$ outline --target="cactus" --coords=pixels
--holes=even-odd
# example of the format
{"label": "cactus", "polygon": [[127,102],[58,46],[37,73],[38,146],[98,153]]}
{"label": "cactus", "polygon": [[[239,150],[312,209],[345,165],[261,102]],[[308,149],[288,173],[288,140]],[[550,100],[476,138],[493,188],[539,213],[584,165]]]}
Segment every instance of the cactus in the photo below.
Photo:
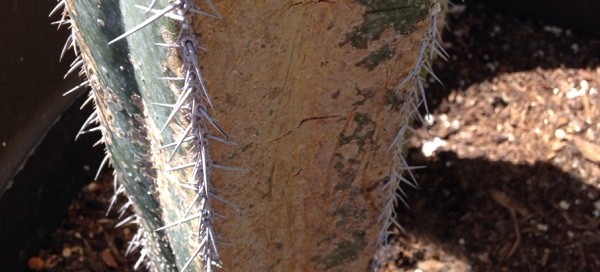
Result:
{"label": "cactus", "polygon": [[136,5],[132,0],[61,0],[53,13],[64,7],[60,23],[69,25],[71,34],[66,46],[74,49],[77,55],[71,70],[80,69],[87,79],[79,86],[91,85],[90,101],[94,101],[96,110],[85,123],[80,133],[100,131],[107,150],[106,162],[110,161],[115,170],[115,192],[125,192],[136,214],[119,224],[138,223],[140,230],[130,248],[141,247],[142,255],[135,268],[143,263],[157,271],[211,271],[216,267],[234,271],[296,271],[339,270],[359,271],[367,268],[376,248],[386,243],[392,227],[398,226],[394,208],[402,198],[401,184],[417,186],[403,157],[404,145],[411,131],[410,125],[424,99],[422,77],[431,71],[428,61],[436,55],[446,57],[438,42],[437,23],[443,4],[437,0],[364,0],[339,2],[329,1],[232,1],[154,0],[147,6]]}

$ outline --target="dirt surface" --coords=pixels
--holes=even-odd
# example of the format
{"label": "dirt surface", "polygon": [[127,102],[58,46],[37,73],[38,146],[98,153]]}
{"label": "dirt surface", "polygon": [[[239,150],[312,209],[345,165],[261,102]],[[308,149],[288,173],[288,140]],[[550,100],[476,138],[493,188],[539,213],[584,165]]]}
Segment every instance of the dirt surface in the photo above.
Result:
{"label": "dirt surface", "polygon": [[[118,228],[113,227],[132,213],[128,210],[120,210],[127,201],[122,197],[118,199],[107,215],[107,211],[113,194],[113,180],[110,172],[106,172],[99,180],[92,182],[83,189],[69,207],[68,217],[60,228],[56,230],[47,246],[39,251],[38,255],[30,258],[28,264],[30,271],[119,271],[123,272],[134,271],[133,268],[139,256],[138,250],[126,255],[128,244],[138,230],[135,224],[126,224]],[[142,269],[145,264],[141,264]]]}
{"label": "dirt surface", "polygon": [[[410,164],[428,167],[413,171],[421,188],[405,190],[410,209],[399,207],[400,220],[405,229],[378,258],[388,261],[384,271],[600,271],[600,110],[600,40],[572,31],[525,20],[481,6],[469,5],[466,10],[448,16],[449,26],[444,36],[445,46],[452,59],[448,62],[437,62],[434,66],[444,85],[432,84],[429,89],[430,126],[418,128],[409,153]],[[118,214],[113,211],[108,218],[104,216],[112,190],[111,180],[105,179],[88,185],[71,207],[69,218],[55,234],[52,243],[29,261],[32,267],[47,271],[130,271],[137,256],[123,257],[127,243],[135,232],[133,225],[114,229]]]}
{"label": "dirt surface", "polygon": [[[411,209],[399,208],[400,220],[405,230],[390,248],[391,260],[387,271],[600,271],[600,93],[600,41],[575,32],[521,19],[480,6],[468,6],[465,12],[449,16],[449,29],[444,36],[445,46],[452,59],[449,63],[437,62],[434,69],[445,86],[434,84],[429,88],[429,100],[432,116],[429,128],[419,128],[409,155],[410,163],[428,168],[414,171],[420,190],[405,190]],[[432,154],[423,154],[434,149],[437,141],[439,148]]]}

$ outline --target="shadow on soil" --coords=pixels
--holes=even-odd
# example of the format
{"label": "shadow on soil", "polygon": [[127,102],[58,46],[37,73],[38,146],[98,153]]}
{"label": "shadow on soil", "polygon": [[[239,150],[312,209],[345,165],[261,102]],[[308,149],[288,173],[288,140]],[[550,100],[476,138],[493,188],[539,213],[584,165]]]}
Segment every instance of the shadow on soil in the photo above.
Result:
{"label": "shadow on soil", "polygon": [[[491,263],[503,265],[511,271],[537,271],[548,269],[555,271],[590,271],[588,264],[600,262],[600,239],[597,235],[600,221],[594,214],[594,200],[600,196],[600,191],[586,184],[579,179],[545,162],[537,162],[532,165],[516,165],[500,161],[495,162],[482,159],[462,159],[452,152],[443,152],[433,159],[424,159],[418,149],[411,149],[409,159],[412,164],[427,165],[427,171],[415,171],[416,178],[421,182],[419,190],[409,190],[407,203],[411,203],[411,209],[399,208],[400,222],[409,234],[438,245],[446,252],[466,261],[474,271],[492,271],[501,267],[490,267]],[[411,267],[410,260],[403,260],[410,262],[401,264],[403,268]],[[419,261],[413,255],[412,262]],[[560,262],[553,261],[561,258]]]}
{"label": "shadow on soil", "polygon": [[594,68],[600,66],[600,39],[589,34],[573,31],[563,28],[549,27],[542,22],[530,20],[486,6],[466,4],[466,11],[459,14],[450,14],[447,18],[447,26],[443,35],[443,40],[451,59],[446,62],[440,60],[434,63],[434,70],[444,86],[437,83],[429,86],[427,96],[429,109],[435,109],[451,91],[463,90],[470,85],[479,83],[505,73],[512,73],[536,69],[577,68]]}
{"label": "shadow on soil", "polygon": [[[600,191],[587,185],[580,179],[546,162],[537,162],[532,165],[514,164],[508,162],[458,158],[454,152],[443,152],[431,158],[423,158],[419,150],[410,149],[409,164],[427,166],[427,171],[415,171],[416,179],[421,183],[419,190],[407,190],[407,203],[411,204],[411,209],[398,208],[399,219],[407,234],[399,237],[400,248],[410,243],[406,239],[434,242],[443,251],[465,261],[473,271],[496,271],[501,268],[510,271],[589,271],[600,264],[600,239],[597,235],[600,221],[594,214],[594,200],[600,196]],[[480,5],[467,5],[467,10],[459,15],[449,15],[444,41],[452,58],[449,62],[437,61],[434,70],[445,86],[434,84],[429,87],[428,102],[430,111],[438,113],[448,112],[443,102],[450,92],[462,92],[469,86],[491,79],[501,74],[537,69],[582,68],[594,69],[600,65],[600,41],[586,34],[552,28],[544,28],[544,24],[530,21]],[[404,256],[400,255],[398,266],[404,269],[417,268],[417,261],[430,259],[423,256]],[[420,250],[407,249],[411,254]]]}

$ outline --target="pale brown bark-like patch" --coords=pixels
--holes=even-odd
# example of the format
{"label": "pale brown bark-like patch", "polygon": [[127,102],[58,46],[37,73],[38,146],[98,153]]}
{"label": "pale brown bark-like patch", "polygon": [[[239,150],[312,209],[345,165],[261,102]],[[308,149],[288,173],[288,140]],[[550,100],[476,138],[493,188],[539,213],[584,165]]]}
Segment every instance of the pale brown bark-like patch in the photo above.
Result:
{"label": "pale brown bark-like patch", "polygon": [[[247,174],[215,171],[215,187],[220,195],[241,208],[241,213],[217,202],[216,209],[223,218],[217,221],[217,230],[230,245],[222,245],[221,252],[225,270],[248,271],[316,271],[321,270],[358,271],[366,269],[375,249],[375,243],[380,226],[378,221],[385,198],[379,189],[392,170],[392,152],[386,152],[400,128],[400,113],[392,103],[409,96],[391,98],[388,93],[413,68],[421,39],[428,23],[416,24],[410,34],[402,35],[394,31],[383,31],[379,39],[371,41],[364,50],[342,44],[353,27],[362,24],[365,8],[359,3],[348,1],[342,3],[305,1],[300,3],[261,0],[250,2],[221,2],[218,8],[225,18],[221,22],[200,18],[196,25],[198,33],[202,33],[201,43],[210,50],[201,56],[204,72],[216,106],[215,117],[233,140],[241,144],[238,149],[215,144],[211,150],[215,161],[251,169]],[[356,64],[383,47],[395,48],[395,54],[368,69]]]}

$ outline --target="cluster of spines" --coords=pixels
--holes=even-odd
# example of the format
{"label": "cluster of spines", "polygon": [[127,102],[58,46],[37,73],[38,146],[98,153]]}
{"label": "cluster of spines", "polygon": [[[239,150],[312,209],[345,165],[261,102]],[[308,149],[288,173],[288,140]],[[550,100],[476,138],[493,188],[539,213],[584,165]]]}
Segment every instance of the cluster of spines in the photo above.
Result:
{"label": "cluster of spines", "polygon": [[[54,9],[50,12],[49,16],[54,16],[57,12],[61,12],[61,19],[51,24],[60,26],[68,26],[70,33],[60,55],[60,61],[69,49],[73,50],[75,57],[64,77],[65,79],[79,69],[78,76],[88,78],[86,68],[86,60],[79,49],[76,33],[69,15],[69,11],[66,4],[66,0],[59,0]],[[145,260],[147,255],[146,242],[144,235],[144,230],[139,222],[139,217],[134,214],[123,219],[114,226],[119,227],[130,224],[138,224],[138,231],[130,242],[125,252],[126,256],[136,250],[141,248],[140,255],[133,268],[138,269]],[[76,135],[76,141],[81,135],[93,132],[101,132],[102,137],[93,145],[96,146],[104,143],[104,129],[100,122],[98,109],[94,108],[93,112],[84,122],[82,126]],[[114,193],[108,208],[107,215],[117,201],[119,195],[126,195],[124,186],[119,184],[116,171],[114,174]],[[121,219],[129,211],[133,204],[132,200],[127,197],[127,201],[118,209],[118,218]],[[86,88],[90,86],[90,81],[86,79],[62,95],[65,96]],[[105,156],[101,162],[94,179],[97,180],[103,169],[110,161],[110,155],[105,149]],[[94,107],[96,100],[93,90],[88,91],[88,97],[80,107],[82,109],[93,101]],[[151,262],[145,262],[149,270]]]}
{"label": "cluster of spines", "polygon": [[[181,77],[167,78],[169,80],[183,81],[180,95],[172,105],[156,103],[156,105],[171,107],[171,112],[161,129],[161,133],[165,130],[175,117],[181,114],[189,116],[190,122],[175,142],[164,145],[159,149],[175,147],[167,159],[171,161],[185,143],[190,143],[191,162],[167,169],[169,171],[192,168],[193,182],[180,184],[195,191],[195,195],[190,205],[186,209],[182,219],[164,226],[155,231],[161,231],[193,219],[199,219],[198,246],[182,268],[183,272],[198,255],[202,259],[205,271],[212,271],[213,267],[219,267],[221,263],[217,246],[218,238],[214,228],[215,211],[212,206],[212,200],[217,199],[229,203],[216,195],[212,186],[210,169],[237,170],[244,170],[239,168],[220,165],[212,160],[209,153],[211,140],[233,144],[215,120],[209,113],[212,103],[203,78],[197,49],[201,49],[192,27],[194,16],[202,15],[218,19],[222,18],[210,0],[204,0],[209,10],[204,10],[196,6],[193,0],[177,0],[162,9],[153,9],[155,1],[151,3],[149,7],[135,6],[155,14],[108,43],[111,44],[130,35],[162,17],[166,17],[179,22],[179,33],[173,44],[156,44],[176,49],[183,64]],[[195,205],[199,211],[195,214],[188,215]],[[209,127],[214,131],[218,132],[222,137],[214,135]]]}
{"label": "cluster of spines", "polygon": [[410,167],[404,158],[406,145],[409,137],[415,131],[410,127],[412,119],[416,119],[425,123],[418,109],[423,104],[427,113],[428,111],[425,94],[424,78],[428,75],[439,81],[431,67],[431,61],[437,56],[447,61],[448,56],[441,44],[441,37],[438,30],[438,16],[441,11],[442,5],[440,0],[432,0],[429,14],[427,19],[430,23],[423,36],[415,64],[409,74],[398,83],[393,91],[399,95],[406,98],[401,108],[402,118],[400,122],[401,126],[389,149],[393,151],[393,169],[388,181],[383,188],[386,196],[385,203],[380,219],[383,223],[376,243],[378,247],[384,246],[390,241],[390,237],[393,233],[393,228],[403,229],[397,220],[396,207],[401,203],[408,207],[405,199],[406,195],[401,187],[403,183],[415,188],[419,187],[411,171],[419,167]]}
{"label": "cluster of spines", "polygon": [[[198,14],[219,19],[222,18],[210,0],[204,0],[211,11],[206,11],[196,7],[193,0],[176,0],[161,10],[153,9],[157,0],[153,0],[149,7],[135,6],[153,14],[148,19],[109,42],[109,45],[122,39],[143,28],[161,17],[166,17],[179,22],[180,32],[174,44],[156,44],[177,49],[183,64],[184,75],[180,78],[167,78],[174,80],[183,80],[182,93],[174,105],[156,104],[171,107],[172,111],[161,130],[164,131],[173,118],[181,111],[190,114],[190,124],[185,130],[177,142],[165,145],[161,148],[176,147],[169,157],[169,162],[185,142],[191,142],[193,151],[193,162],[168,169],[169,171],[193,167],[193,182],[187,186],[194,190],[196,194],[190,206],[186,209],[184,218],[177,222],[166,225],[154,231],[160,231],[196,218],[200,218],[199,245],[182,269],[183,272],[196,257],[200,256],[204,263],[206,271],[212,271],[213,266],[221,266],[217,246],[217,236],[214,231],[213,222],[215,216],[212,206],[212,197],[230,204],[225,200],[215,195],[211,185],[210,168],[230,170],[245,170],[237,168],[220,165],[211,160],[209,154],[209,146],[210,140],[233,144],[227,137],[216,121],[209,113],[208,109],[213,107],[203,79],[198,56],[196,52],[200,47],[192,28],[194,15]],[[71,26],[71,21],[65,0],[59,0],[55,8],[51,11],[50,17],[62,9],[61,19],[53,24],[61,25],[68,25],[71,32],[61,53],[61,59],[69,48],[73,49],[76,57],[65,77],[80,68],[80,76],[86,76],[86,61],[79,51],[76,32]],[[144,261],[147,254],[145,232],[139,223],[139,217],[134,214],[121,220],[115,227],[136,223],[140,228],[127,248],[126,255],[137,249],[141,249],[140,256],[134,266],[136,270]],[[103,128],[100,124],[98,111],[96,108],[79,131],[76,138],[83,134],[96,131],[103,132]],[[110,201],[109,210],[113,207],[119,195],[125,193],[124,187],[118,183],[115,172],[114,194]],[[120,219],[134,203],[129,199],[118,211]],[[89,79],[84,81],[65,93],[67,95],[90,85]],[[96,179],[103,168],[110,161],[108,151],[96,175]],[[83,103],[82,107],[95,99],[93,91],[89,91],[89,98]],[[223,138],[211,134],[208,125],[223,135]],[[191,216],[187,216],[194,206],[198,206],[199,213]],[[103,143],[105,138],[101,138],[97,144]],[[152,262],[146,262],[147,266]]]}

